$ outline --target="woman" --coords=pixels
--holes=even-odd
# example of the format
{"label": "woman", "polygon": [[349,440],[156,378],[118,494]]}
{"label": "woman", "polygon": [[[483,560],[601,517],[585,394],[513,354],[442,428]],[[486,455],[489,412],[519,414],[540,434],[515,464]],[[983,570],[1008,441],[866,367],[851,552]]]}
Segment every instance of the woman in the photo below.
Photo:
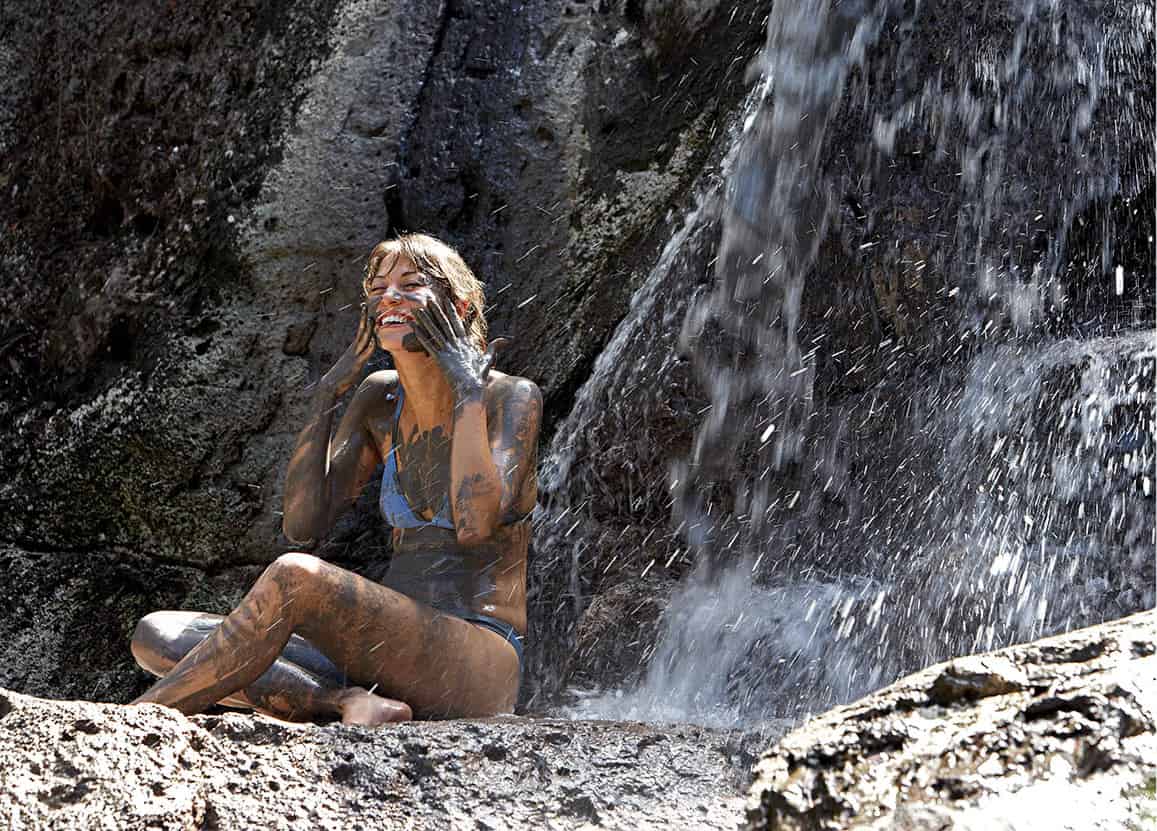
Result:
{"label": "woman", "polygon": [[[394,554],[383,586],[304,553],[284,554],[268,567],[238,607],[225,618],[185,612],[159,612],[144,618],[133,635],[133,652],[141,666],[164,677],[134,703],[158,702],[192,715],[221,700],[292,719],[341,718],[344,722],[372,725],[412,718],[483,716],[513,711],[521,673],[529,519],[536,500],[537,443],[542,396],[533,382],[490,370],[499,341],[487,346],[481,285],[456,252],[432,237],[414,234],[380,244],[371,252],[364,284],[366,299],[354,343],[319,382],[289,464],[284,498],[284,532],[293,543],[309,549],[359,495],[378,463],[385,462],[379,507],[392,528]],[[334,403],[357,382],[375,343],[391,353],[396,370],[371,373],[359,386],[331,439]]]}

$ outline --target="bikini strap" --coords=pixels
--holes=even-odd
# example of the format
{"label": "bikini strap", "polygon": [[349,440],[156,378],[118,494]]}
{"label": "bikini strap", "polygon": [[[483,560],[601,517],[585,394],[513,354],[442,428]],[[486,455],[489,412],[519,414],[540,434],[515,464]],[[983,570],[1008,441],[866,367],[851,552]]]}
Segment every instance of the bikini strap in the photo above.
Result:
{"label": "bikini strap", "polygon": [[400,422],[404,401],[404,389],[399,379],[397,386],[396,401],[394,417],[391,432],[391,453],[396,453],[398,448]]}
{"label": "bikini strap", "polygon": [[383,509],[386,500],[397,500],[416,525],[412,526],[398,525],[398,518],[391,513],[392,525],[396,527],[416,527],[433,525],[451,530],[454,528],[452,517],[449,492],[447,492],[442,505],[430,520],[425,520],[414,511],[401,487],[398,471],[397,461],[400,444],[400,420],[404,399],[404,390],[399,380],[395,415],[391,430],[391,442],[390,459],[383,473],[382,495]]}

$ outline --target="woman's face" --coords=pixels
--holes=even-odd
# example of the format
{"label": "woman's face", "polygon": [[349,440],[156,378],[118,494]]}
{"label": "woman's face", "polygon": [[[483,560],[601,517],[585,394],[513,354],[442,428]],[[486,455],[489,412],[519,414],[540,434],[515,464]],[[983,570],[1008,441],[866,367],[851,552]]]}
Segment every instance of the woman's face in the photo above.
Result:
{"label": "woman's face", "polygon": [[410,260],[403,256],[386,255],[383,259],[369,285],[368,303],[376,304],[375,318],[375,336],[379,345],[385,350],[393,352],[403,351],[423,352],[412,329],[414,310],[443,300],[444,291],[432,280],[421,274]]}

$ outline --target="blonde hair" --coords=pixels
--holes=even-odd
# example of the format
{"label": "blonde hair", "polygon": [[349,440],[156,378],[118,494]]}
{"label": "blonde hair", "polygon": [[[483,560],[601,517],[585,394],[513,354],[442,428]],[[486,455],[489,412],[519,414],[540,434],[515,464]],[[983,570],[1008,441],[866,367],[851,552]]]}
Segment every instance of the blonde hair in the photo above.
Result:
{"label": "blonde hair", "polygon": [[363,292],[368,295],[371,282],[377,274],[383,260],[389,256],[408,258],[423,276],[433,280],[446,291],[456,311],[463,302],[469,304],[462,318],[467,335],[480,352],[486,350],[488,327],[483,313],[484,305],[483,285],[457,252],[447,244],[429,235],[418,233],[410,233],[377,244],[369,255],[363,283]]}

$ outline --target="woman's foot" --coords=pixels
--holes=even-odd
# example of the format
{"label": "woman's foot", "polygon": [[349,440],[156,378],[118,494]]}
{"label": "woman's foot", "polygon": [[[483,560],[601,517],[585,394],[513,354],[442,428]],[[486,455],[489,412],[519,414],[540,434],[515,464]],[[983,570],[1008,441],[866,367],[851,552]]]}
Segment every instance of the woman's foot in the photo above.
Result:
{"label": "woman's foot", "polygon": [[375,695],[359,686],[342,691],[338,706],[343,724],[373,727],[388,723],[410,721],[413,717],[411,707],[403,702]]}

